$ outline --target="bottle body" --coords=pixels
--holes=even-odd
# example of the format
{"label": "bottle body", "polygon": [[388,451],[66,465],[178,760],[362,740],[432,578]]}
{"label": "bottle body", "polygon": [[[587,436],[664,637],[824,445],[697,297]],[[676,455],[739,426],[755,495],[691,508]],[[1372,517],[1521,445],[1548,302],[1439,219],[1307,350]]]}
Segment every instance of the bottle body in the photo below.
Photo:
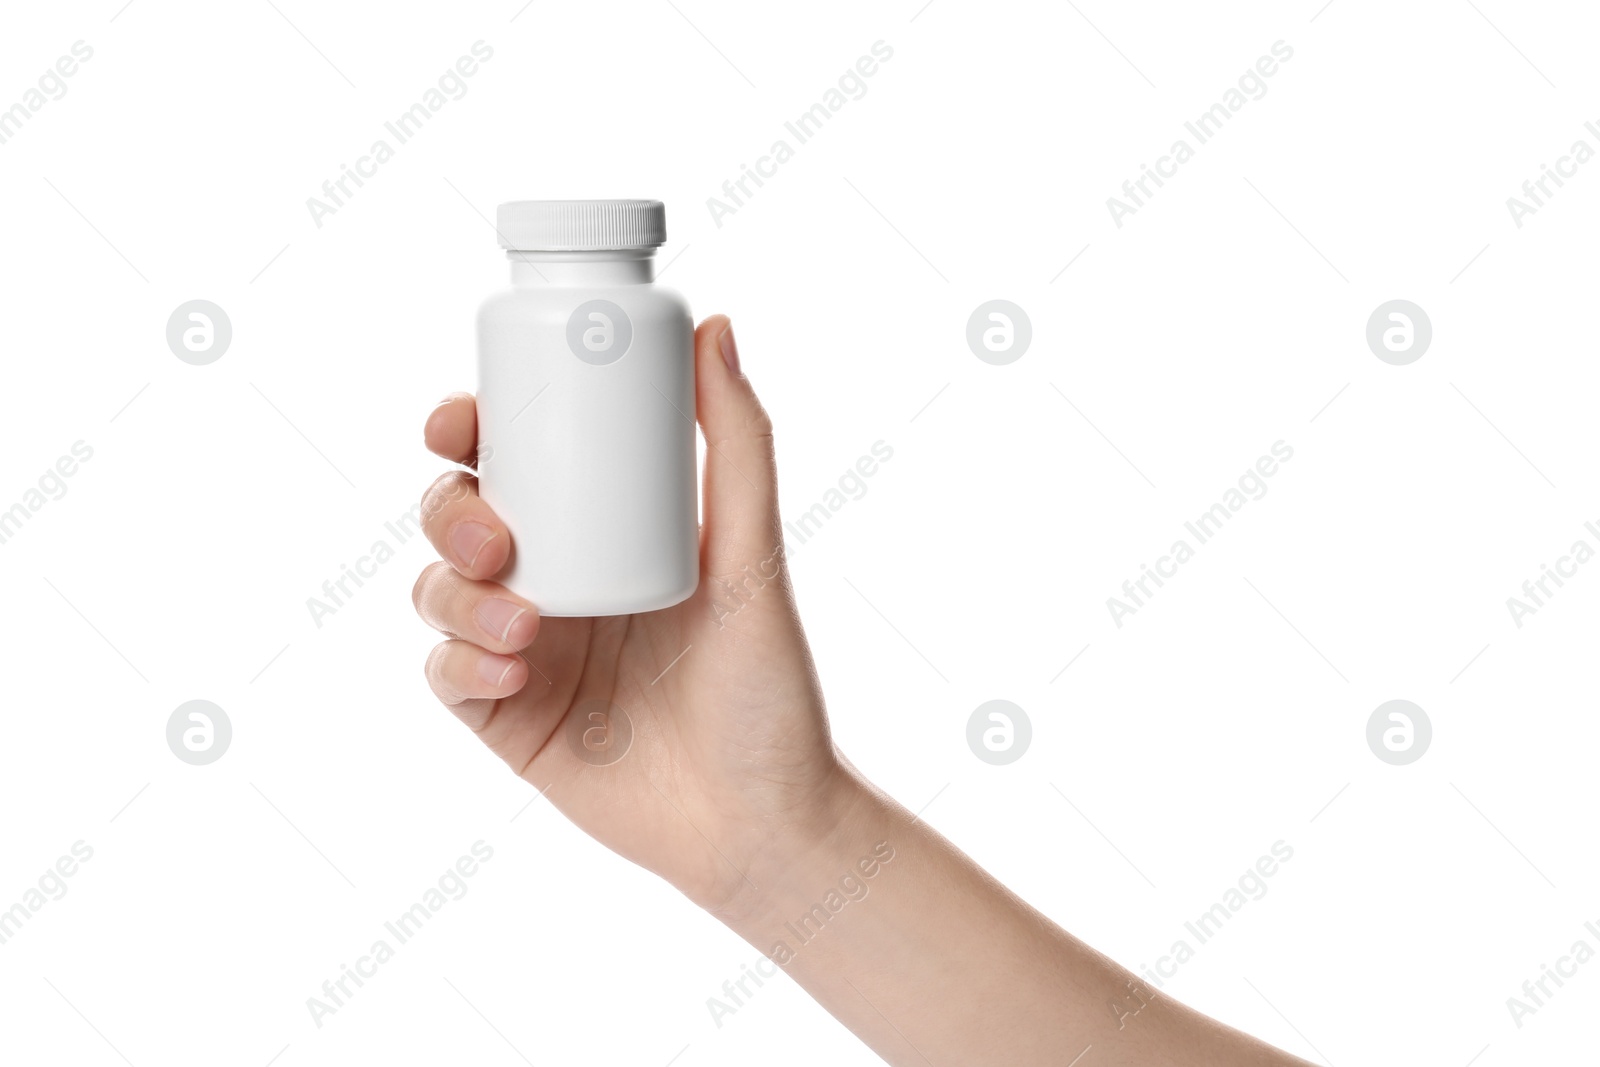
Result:
{"label": "bottle body", "polygon": [[513,253],[513,287],[487,299],[478,314],[480,492],[513,534],[511,561],[498,579],[549,616],[605,616],[658,610],[685,600],[698,585],[698,538],[692,321],[683,297],[654,283],[651,253]]}

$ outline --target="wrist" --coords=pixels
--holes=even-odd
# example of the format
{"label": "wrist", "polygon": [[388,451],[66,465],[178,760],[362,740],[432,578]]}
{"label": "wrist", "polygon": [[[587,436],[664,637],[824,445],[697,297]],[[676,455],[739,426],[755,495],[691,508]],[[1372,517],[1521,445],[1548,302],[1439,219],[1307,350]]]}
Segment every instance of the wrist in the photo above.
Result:
{"label": "wrist", "polygon": [[706,909],[713,916],[766,952],[766,940],[794,911],[797,915],[844,881],[848,889],[876,876],[886,857],[893,857],[891,804],[850,766],[841,763],[808,810],[773,834],[753,856],[737,891],[719,906]]}

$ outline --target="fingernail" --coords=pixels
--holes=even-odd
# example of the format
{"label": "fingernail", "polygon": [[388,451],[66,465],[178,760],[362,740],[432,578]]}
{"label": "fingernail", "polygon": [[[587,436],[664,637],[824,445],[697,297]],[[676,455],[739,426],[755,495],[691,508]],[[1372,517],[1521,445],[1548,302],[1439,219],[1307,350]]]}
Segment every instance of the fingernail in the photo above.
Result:
{"label": "fingernail", "polygon": [[469,569],[474,565],[476,560],[483,549],[495,536],[492,530],[482,523],[468,521],[459,523],[450,532],[450,545],[458,560]]}
{"label": "fingernail", "polygon": [[514,658],[492,654],[488,654],[480,658],[477,668],[477,673],[482,681],[495,688],[499,688],[503,683],[506,677],[517,662]]}
{"label": "fingernail", "polygon": [[[503,642],[520,647],[522,642],[512,639],[531,636],[525,632],[531,627],[519,624],[528,614],[526,609],[512,602],[497,598],[487,598],[480,603],[475,612],[476,619],[485,632],[494,636]],[[514,635],[513,629],[520,631]]]}
{"label": "fingernail", "polygon": [[731,322],[721,334],[719,340],[719,347],[729,370],[736,375],[740,373],[740,365],[737,347],[734,337]]}

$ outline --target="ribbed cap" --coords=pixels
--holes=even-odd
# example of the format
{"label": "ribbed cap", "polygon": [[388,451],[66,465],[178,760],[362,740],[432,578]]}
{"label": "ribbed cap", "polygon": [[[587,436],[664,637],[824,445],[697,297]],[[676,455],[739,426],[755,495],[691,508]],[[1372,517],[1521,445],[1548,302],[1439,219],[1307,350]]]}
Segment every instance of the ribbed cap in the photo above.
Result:
{"label": "ribbed cap", "polygon": [[517,201],[500,204],[497,211],[497,228],[500,246],[514,251],[591,251],[653,248],[662,245],[666,238],[664,203],[653,200],[567,200],[563,201]]}

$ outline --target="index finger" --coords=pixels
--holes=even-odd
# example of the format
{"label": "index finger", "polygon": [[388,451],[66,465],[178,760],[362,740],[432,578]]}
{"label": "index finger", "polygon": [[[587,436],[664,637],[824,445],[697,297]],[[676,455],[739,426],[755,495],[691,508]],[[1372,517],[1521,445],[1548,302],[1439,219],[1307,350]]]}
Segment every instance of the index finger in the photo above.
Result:
{"label": "index finger", "polygon": [[478,439],[476,405],[473,393],[457,392],[449,395],[436,406],[426,419],[424,429],[424,441],[429,450],[446,459],[475,468]]}

